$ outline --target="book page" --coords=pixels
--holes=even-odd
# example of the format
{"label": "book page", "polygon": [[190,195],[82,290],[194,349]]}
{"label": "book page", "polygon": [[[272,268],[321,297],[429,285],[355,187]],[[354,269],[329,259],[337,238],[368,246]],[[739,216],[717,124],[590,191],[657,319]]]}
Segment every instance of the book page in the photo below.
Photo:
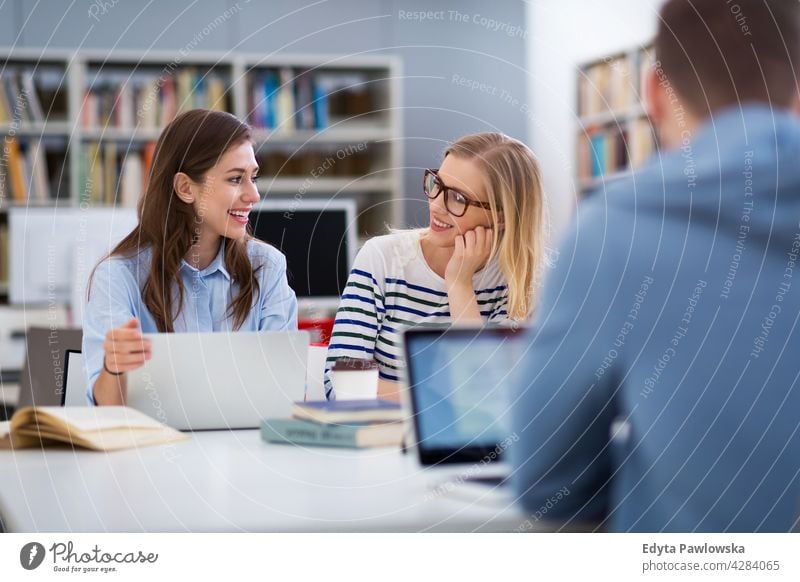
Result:
{"label": "book page", "polygon": [[5,445],[0,438],[0,448],[21,448],[40,445],[47,445],[60,442],[91,449],[109,451],[186,440],[190,437],[166,426],[138,411],[127,407],[27,407],[16,412],[12,420],[12,436]]}
{"label": "book page", "polygon": [[67,434],[56,431],[38,430],[34,428],[21,429],[14,434],[14,446],[20,448],[27,446],[32,446],[41,442],[46,445],[54,443],[62,443],[99,451],[111,451],[189,440],[190,436],[165,426],[160,427],[144,429],[138,428],[119,428]]}
{"label": "book page", "polygon": [[[59,422],[70,425],[74,432],[91,432],[117,428],[140,429],[157,429],[165,427],[156,420],[134,409],[122,406],[103,406],[99,407],[36,407],[36,413],[40,424],[59,424]],[[50,419],[56,419],[55,423]]]}

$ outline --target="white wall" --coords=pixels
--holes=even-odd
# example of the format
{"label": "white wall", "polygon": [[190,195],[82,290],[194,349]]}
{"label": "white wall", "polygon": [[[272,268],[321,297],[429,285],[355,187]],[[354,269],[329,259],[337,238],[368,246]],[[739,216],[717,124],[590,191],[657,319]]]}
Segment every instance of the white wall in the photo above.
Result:
{"label": "white wall", "polygon": [[654,36],[657,24],[657,12],[664,0],[532,0],[528,6],[528,93],[531,103],[530,126],[531,146],[542,164],[548,205],[551,234],[556,238],[568,222],[574,209],[578,193],[575,177],[575,156],[577,131],[576,90],[577,69],[580,64],[605,55],[648,43]]}

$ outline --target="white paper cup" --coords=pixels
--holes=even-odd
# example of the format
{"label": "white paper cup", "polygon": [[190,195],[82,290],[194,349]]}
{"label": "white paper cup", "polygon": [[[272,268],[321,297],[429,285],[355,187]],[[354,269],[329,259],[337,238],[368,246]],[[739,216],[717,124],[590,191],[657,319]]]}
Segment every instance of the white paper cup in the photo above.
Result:
{"label": "white paper cup", "polygon": [[334,394],[337,400],[348,400],[371,399],[377,398],[378,392],[378,387],[379,371],[377,367],[371,369],[353,370],[337,370],[333,369],[329,371],[329,376],[333,385]]}

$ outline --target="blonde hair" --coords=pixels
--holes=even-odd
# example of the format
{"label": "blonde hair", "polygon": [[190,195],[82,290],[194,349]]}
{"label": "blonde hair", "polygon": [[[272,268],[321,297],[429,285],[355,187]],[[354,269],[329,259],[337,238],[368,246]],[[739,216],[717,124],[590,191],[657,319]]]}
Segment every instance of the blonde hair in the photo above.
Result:
{"label": "blonde hair", "polygon": [[543,190],[539,165],[532,151],[520,141],[499,133],[487,132],[462,137],[446,149],[444,157],[450,155],[475,162],[482,171],[493,223],[505,225],[503,229],[493,228],[492,257],[498,257],[499,266],[508,284],[508,302],[507,311],[510,319],[521,320],[527,318],[532,311],[534,285],[538,283],[535,279],[539,271],[543,245]]}

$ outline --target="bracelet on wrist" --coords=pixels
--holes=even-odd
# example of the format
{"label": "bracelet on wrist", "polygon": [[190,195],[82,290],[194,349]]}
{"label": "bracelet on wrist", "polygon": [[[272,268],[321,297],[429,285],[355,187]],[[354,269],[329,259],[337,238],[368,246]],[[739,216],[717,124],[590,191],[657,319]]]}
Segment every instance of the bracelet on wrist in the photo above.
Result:
{"label": "bracelet on wrist", "polygon": [[120,376],[125,373],[123,372],[114,372],[109,369],[106,364],[106,360],[104,356],[103,361],[103,368],[107,373],[112,375],[115,376]]}

